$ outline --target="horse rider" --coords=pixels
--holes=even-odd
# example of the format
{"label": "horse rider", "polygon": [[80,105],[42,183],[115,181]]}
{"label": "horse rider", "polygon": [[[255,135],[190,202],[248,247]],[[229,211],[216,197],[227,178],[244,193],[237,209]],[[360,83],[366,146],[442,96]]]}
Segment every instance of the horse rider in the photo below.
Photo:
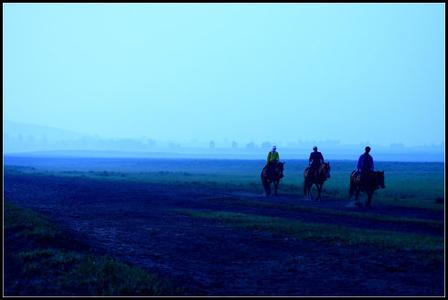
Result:
{"label": "horse rider", "polygon": [[372,156],[369,153],[371,149],[368,145],[365,148],[365,152],[359,157],[357,165],[357,170],[358,174],[360,174],[361,178],[361,182],[365,182],[365,178],[366,179],[373,173],[374,169],[374,165]]}
{"label": "horse rider", "polygon": [[267,165],[267,171],[268,175],[272,174],[272,172],[276,165],[279,161],[279,154],[276,150],[276,146],[275,145],[271,148],[273,149],[268,153],[266,165]]}
{"label": "horse rider", "polygon": [[314,172],[312,174],[318,170],[319,170],[319,168],[324,161],[323,154],[322,156],[321,152],[317,151],[318,149],[315,145],[313,148],[313,152],[311,152],[309,158],[309,162],[310,172]]}

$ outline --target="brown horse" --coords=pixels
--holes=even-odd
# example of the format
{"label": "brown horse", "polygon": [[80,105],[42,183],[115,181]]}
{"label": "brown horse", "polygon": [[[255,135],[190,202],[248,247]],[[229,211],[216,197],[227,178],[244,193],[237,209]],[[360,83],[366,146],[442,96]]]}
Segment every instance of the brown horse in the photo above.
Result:
{"label": "brown horse", "polygon": [[264,190],[264,194],[266,195],[270,195],[271,193],[271,183],[275,184],[274,185],[274,195],[278,195],[278,186],[281,178],[285,176],[283,175],[284,167],[284,162],[277,162],[272,168],[272,172],[268,172],[268,166],[266,165],[263,169],[261,173],[261,179]]}
{"label": "brown horse", "polygon": [[357,205],[361,207],[363,205],[359,202],[358,198],[361,191],[365,192],[368,197],[367,201],[365,205],[366,207],[370,207],[371,205],[372,198],[374,191],[380,188],[385,188],[385,182],[384,171],[376,171],[369,174],[362,180],[360,173],[355,170],[351,173],[350,178],[350,188],[349,195],[351,200],[354,193],[355,195],[356,206]]}
{"label": "brown horse", "polygon": [[320,201],[321,197],[321,193],[324,182],[330,177],[330,166],[329,162],[325,163],[325,162],[320,165],[318,169],[314,170],[314,172],[311,171],[310,167],[306,168],[304,172],[304,195],[310,199],[314,198],[313,197],[311,191],[313,183],[317,187],[318,193],[316,200]]}

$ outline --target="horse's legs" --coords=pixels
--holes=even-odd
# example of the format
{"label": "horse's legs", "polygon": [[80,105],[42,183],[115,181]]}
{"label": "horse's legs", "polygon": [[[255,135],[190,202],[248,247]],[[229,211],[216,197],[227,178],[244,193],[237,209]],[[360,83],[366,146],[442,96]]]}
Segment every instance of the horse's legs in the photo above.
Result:
{"label": "horse's legs", "polygon": [[271,194],[271,182],[267,181],[266,182],[266,194],[269,195]]}
{"label": "horse's legs", "polygon": [[278,194],[278,189],[279,181],[274,181],[274,195],[277,196]]}
{"label": "horse's legs", "polygon": [[269,181],[267,181],[267,186],[266,184],[267,188],[267,194],[270,195],[271,195],[272,190],[271,189],[271,182]]}
{"label": "horse's legs", "polygon": [[266,196],[270,194],[270,185],[268,181],[269,180],[267,180],[264,178],[262,178],[262,183],[264,191],[264,195]]}
{"label": "horse's legs", "polygon": [[320,201],[321,197],[321,195],[322,185],[320,184],[316,184],[318,191],[318,195],[316,200],[319,201]]}
{"label": "horse's legs", "polygon": [[354,185],[352,181],[350,181],[349,197],[349,199],[350,201],[353,196],[354,189]]}
{"label": "horse's legs", "polygon": [[306,179],[304,181],[304,195],[307,199],[309,196],[309,192],[308,183]]}
{"label": "horse's legs", "polygon": [[371,202],[373,194],[373,192],[369,191],[371,192],[367,192],[368,198],[368,199],[365,206],[367,207],[371,207]]}
{"label": "horse's legs", "polygon": [[355,193],[355,203],[358,207],[362,207],[362,203],[359,200],[360,189],[358,188],[356,188]]}
{"label": "horse's legs", "polygon": [[312,182],[308,184],[308,198],[309,200],[313,200],[313,195],[311,189],[312,191],[313,184]]}

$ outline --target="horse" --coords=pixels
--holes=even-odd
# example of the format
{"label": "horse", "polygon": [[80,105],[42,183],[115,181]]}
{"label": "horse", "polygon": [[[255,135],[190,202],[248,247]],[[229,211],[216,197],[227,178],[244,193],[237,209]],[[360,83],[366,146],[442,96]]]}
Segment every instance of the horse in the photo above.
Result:
{"label": "horse", "polygon": [[274,195],[278,195],[278,186],[281,178],[285,176],[283,174],[284,166],[285,162],[277,162],[270,173],[268,171],[268,165],[266,165],[263,169],[261,173],[261,180],[264,190],[264,194],[266,195],[270,195],[271,193],[271,183],[275,184],[274,185]]}
{"label": "horse", "polygon": [[365,205],[366,207],[370,207],[371,205],[372,198],[374,191],[380,188],[385,188],[385,182],[384,171],[378,171],[372,172],[361,182],[361,174],[355,170],[350,174],[350,183],[349,198],[351,199],[354,193],[355,195],[356,206],[357,204],[360,208],[362,205],[358,200],[359,195],[361,191],[365,192],[367,194],[368,198]]}
{"label": "horse", "polygon": [[318,193],[316,200],[320,201],[321,197],[321,193],[324,182],[330,177],[330,162],[325,162],[320,165],[318,169],[313,172],[310,172],[310,167],[307,167],[304,172],[304,195],[309,199],[313,199],[312,195],[311,190],[313,183],[317,187]]}

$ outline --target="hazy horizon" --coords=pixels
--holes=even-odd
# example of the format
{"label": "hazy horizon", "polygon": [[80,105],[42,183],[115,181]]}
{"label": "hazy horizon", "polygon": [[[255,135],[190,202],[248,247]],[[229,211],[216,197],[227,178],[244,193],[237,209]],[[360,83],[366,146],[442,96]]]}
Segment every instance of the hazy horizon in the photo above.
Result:
{"label": "hazy horizon", "polygon": [[3,96],[4,120],[52,127],[112,139],[126,138],[139,139],[143,138],[184,143],[195,141],[229,141],[281,144],[300,141],[338,141],[342,144],[403,145],[411,147],[425,145],[445,145],[445,13],[443,4],[148,4],[3,4]]}
{"label": "hazy horizon", "polygon": [[[160,140],[145,138],[108,139],[97,135],[90,135],[83,133],[64,130],[59,128],[38,126],[4,120],[4,155],[46,156],[95,157],[186,158],[264,159],[267,153],[271,149],[273,142],[265,141],[261,143],[223,140],[194,140],[185,142]],[[277,144],[282,159],[307,159],[312,147],[317,145],[326,159],[335,160],[356,160],[365,147],[364,143],[354,144],[344,144],[337,140],[311,141],[300,140]],[[409,147],[399,142],[387,145],[371,144],[372,153],[376,160],[391,161],[444,162],[444,144],[434,145],[425,145]]]}
{"label": "hazy horizon", "polygon": [[[251,143],[258,145],[269,143],[269,149],[274,145],[290,145],[316,145],[320,143],[346,146],[349,145],[369,145],[381,147],[406,147],[410,148],[431,147],[439,148],[444,146],[444,141],[437,144],[426,144],[410,145],[397,142],[393,142],[389,144],[374,144],[367,141],[362,141],[355,143],[341,143],[341,141],[336,139],[329,139],[323,140],[315,139],[305,140],[301,139],[280,141],[277,144],[275,141],[261,140],[253,140],[255,139],[245,140],[215,139],[185,139],[181,140],[163,139],[159,139],[159,141],[177,143],[185,145],[191,145],[195,144],[201,146],[207,145],[208,148],[211,142],[215,142],[217,146],[223,146],[224,143],[227,146],[231,146],[233,142],[237,142],[239,147],[243,147]],[[92,138],[108,140],[139,140],[143,141],[148,140],[157,141],[149,136],[138,136],[134,137],[128,136],[118,137],[112,138],[96,134],[90,132],[74,131],[70,129],[31,123],[17,122],[8,120],[4,120],[3,123],[4,130],[4,134],[11,136],[23,135],[23,139],[28,135],[33,138],[38,139],[44,137],[46,130],[55,131],[59,131],[67,135],[72,134],[74,139],[79,138]],[[28,127],[25,133],[21,132],[15,128],[11,130],[11,126]],[[30,134],[28,133],[31,128],[34,133]]]}

